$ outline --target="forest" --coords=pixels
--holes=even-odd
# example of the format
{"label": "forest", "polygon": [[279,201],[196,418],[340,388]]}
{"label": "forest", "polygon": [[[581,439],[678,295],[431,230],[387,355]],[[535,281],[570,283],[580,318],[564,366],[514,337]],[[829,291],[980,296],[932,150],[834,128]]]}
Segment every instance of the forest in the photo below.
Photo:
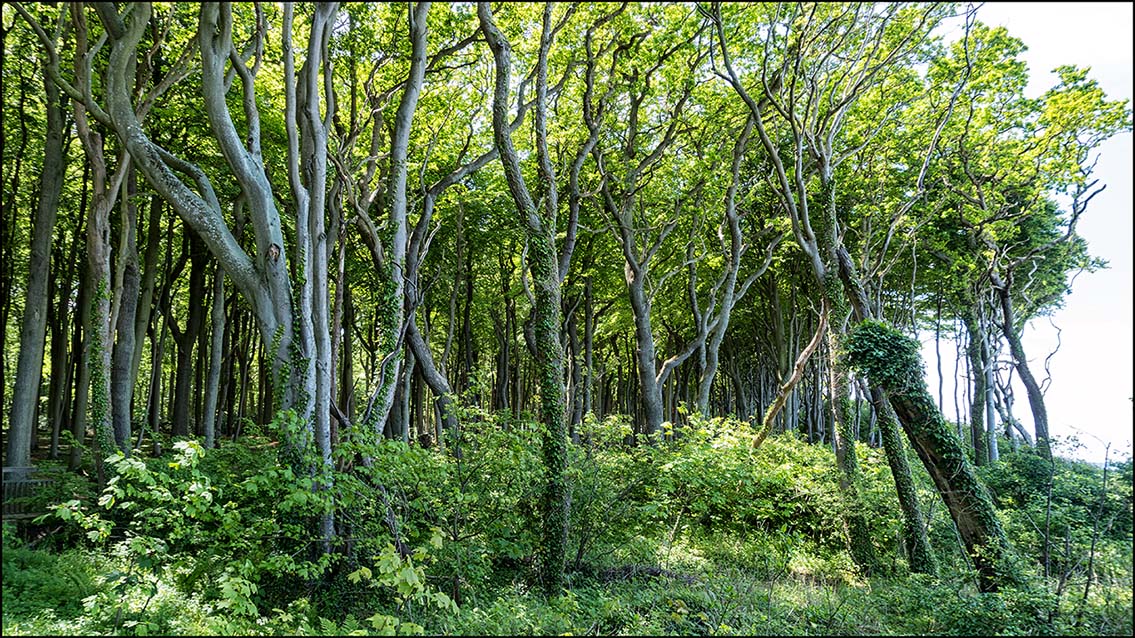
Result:
{"label": "forest", "polygon": [[[1048,353],[1026,351],[1025,326],[1063,306],[1076,275],[1106,267],[1076,230],[1105,185],[1095,172],[1100,144],[1133,128],[1129,101],[1109,99],[1089,69],[1061,65],[1043,95],[1028,98],[1024,43],[964,3],[335,3],[4,3],[1,20],[0,401],[4,448],[3,633],[7,635],[895,635],[1132,635],[1132,464],[1129,451],[1110,448],[1101,463],[1076,460],[1047,417]],[[962,382],[951,398],[925,376],[953,350]],[[919,340],[931,335],[939,357],[924,361]]]}

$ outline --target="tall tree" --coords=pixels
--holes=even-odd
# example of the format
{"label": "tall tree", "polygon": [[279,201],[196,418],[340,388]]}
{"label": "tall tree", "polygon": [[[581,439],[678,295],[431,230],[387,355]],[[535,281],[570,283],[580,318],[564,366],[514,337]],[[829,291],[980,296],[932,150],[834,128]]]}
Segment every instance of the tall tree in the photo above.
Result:
{"label": "tall tree", "polygon": [[[520,160],[512,141],[508,120],[512,47],[496,25],[488,2],[478,2],[478,14],[482,29],[493,55],[495,72],[492,111],[494,142],[503,165],[509,189],[529,243],[527,266],[532,276],[535,300],[533,308],[534,342],[539,358],[538,378],[541,397],[539,415],[545,428],[542,446],[546,474],[542,504],[544,525],[542,549],[542,575],[544,590],[548,596],[559,595],[562,588],[568,527],[568,496],[565,472],[567,460],[567,435],[564,410],[564,374],[563,353],[560,343],[561,281],[556,243],[556,223],[557,209],[554,196],[545,198],[545,206],[537,208],[521,171]],[[545,3],[536,73],[535,119],[540,175],[551,190],[555,180],[546,146],[547,72],[548,56],[555,33],[552,23],[553,4]]]}
{"label": "tall tree", "polygon": [[[45,72],[44,79],[46,118],[46,132],[44,144],[44,156],[38,189],[38,201],[34,220],[24,310],[20,332],[20,348],[13,391],[9,425],[6,465],[13,467],[29,467],[32,438],[35,431],[34,419],[42,374],[47,313],[50,299],[48,285],[52,239],[66,165],[63,152],[64,132],[64,111],[59,90]],[[63,24],[62,16],[56,27],[56,37],[61,32]],[[51,60],[45,60],[43,64],[51,64]]]}

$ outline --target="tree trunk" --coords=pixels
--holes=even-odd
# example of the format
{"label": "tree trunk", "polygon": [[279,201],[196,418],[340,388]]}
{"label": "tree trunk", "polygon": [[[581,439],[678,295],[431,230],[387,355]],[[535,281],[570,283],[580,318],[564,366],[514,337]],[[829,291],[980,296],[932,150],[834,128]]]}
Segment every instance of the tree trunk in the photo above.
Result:
{"label": "tree trunk", "polygon": [[569,424],[569,435],[573,443],[579,444],[579,427],[582,421],[584,400],[583,402],[582,373],[580,359],[580,340],[578,335],[577,322],[574,313],[568,321],[568,334],[571,357],[570,381],[571,389],[571,408]]}
{"label": "tree trunk", "polygon": [[89,338],[91,330],[91,305],[90,301],[91,279],[85,268],[81,280],[77,303],[80,314],[79,323],[80,329],[74,332],[72,343],[73,360],[77,366],[74,403],[71,415],[71,430],[73,438],[69,459],[69,469],[76,470],[81,466],[82,452],[85,441],[90,380],[90,361]]}
{"label": "tree trunk", "polygon": [[991,281],[1000,301],[1001,317],[1001,329],[1009,345],[1019,377],[1026,390],[1033,416],[1037,448],[1043,458],[1050,459],[1052,455],[1049,433],[1048,418],[1043,393],[1031,370],[1018,332],[1010,295],[1010,282],[1002,281],[996,272],[991,272]]}
{"label": "tree trunk", "polygon": [[117,267],[116,286],[117,311],[115,319],[117,338],[114,344],[112,359],[112,403],[114,443],[125,453],[129,453],[132,444],[131,437],[133,395],[135,380],[134,367],[136,315],[138,303],[139,283],[136,237],[137,211],[132,198],[136,189],[135,173],[132,169],[127,177],[126,196],[122,199],[121,238]]}
{"label": "tree trunk", "polygon": [[156,317],[154,324],[154,329],[151,336],[151,374],[147,404],[147,420],[152,442],[152,454],[158,457],[161,453],[160,433],[161,415],[161,382],[163,374],[164,356],[167,331],[167,321],[162,317]]}
{"label": "tree trunk", "polygon": [[912,477],[895,414],[884,393],[880,387],[876,386],[870,389],[870,395],[886,456],[895,484],[899,502],[903,513],[903,538],[911,571],[917,573],[934,574],[937,568],[935,558],[929,544]]}
{"label": "tree trunk", "polygon": [[[102,464],[103,458],[115,445],[112,417],[111,357],[112,353],[111,311],[110,234],[109,218],[114,202],[111,188],[107,188],[105,171],[96,166],[93,171],[94,192],[87,231],[87,258],[92,288],[90,300],[91,314],[88,338],[88,363],[91,387],[89,396],[90,418],[94,431],[94,450],[98,484],[103,487],[105,480]],[[87,149],[101,149],[101,140],[94,140]],[[88,150],[88,159],[92,161],[93,152]]]}
{"label": "tree trunk", "polygon": [[339,402],[340,408],[350,421],[354,422],[355,416],[354,383],[353,336],[352,330],[355,320],[355,311],[350,286],[344,286],[344,326],[342,340],[341,377],[339,384]]}
{"label": "tree trunk", "polygon": [[65,162],[63,155],[63,111],[58,90],[54,83],[45,77],[47,131],[44,146],[44,159],[40,178],[38,204],[33,228],[28,268],[28,283],[25,299],[25,309],[20,332],[20,348],[13,391],[8,437],[6,466],[25,467],[30,465],[30,449],[36,428],[35,415],[42,375],[46,321],[49,299],[48,285],[52,236],[61,193]]}
{"label": "tree trunk", "polygon": [[[513,146],[507,120],[511,59],[511,47],[494,23],[488,2],[479,2],[478,11],[481,28],[493,54],[495,70],[492,115],[494,142],[501,159],[509,189],[526,232],[529,244],[528,261],[535,301],[532,312],[540,394],[540,417],[545,427],[542,444],[546,478],[543,493],[542,577],[545,595],[554,596],[561,594],[568,530],[568,495],[565,473],[567,457],[567,436],[564,416],[563,357],[560,342],[561,281],[556,243],[555,204],[550,200],[543,211],[538,211],[525,183],[517,154]],[[551,43],[551,4],[545,4],[543,26],[537,70],[537,104],[536,127],[541,159],[540,172],[554,194],[554,176],[548,174],[550,163],[543,145],[545,131],[544,112],[547,93],[547,58]]]}
{"label": "tree trunk", "polygon": [[628,264],[626,270],[628,274],[628,288],[635,325],[636,358],[641,406],[644,413],[644,432],[648,435],[653,435],[660,431],[664,416],[663,404],[661,390],[656,375],[655,347],[650,320],[651,305],[644,290],[643,272],[634,273]]}
{"label": "tree trunk", "polygon": [[457,434],[458,423],[454,409],[453,394],[445,376],[438,370],[428,346],[417,327],[414,317],[409,317],[406,336],[408,345],[419,367],[423,379],[435,396],[436,406],[439,411],[445,431],[454,436]]}
{"label": "tree trunk", "polygon": [[205,291],[205,269],[208,255],[203,244],[189,228],[185,228],[183,232],[187,233],[190,268],[188,299],[188,317],[184,331],[178,330],[172,307],[167,308],[167,320],[177,347],[177,362],[174,389],[174,400],[171,408],[173,425],[172,434],[177,437],[186,437],[190,435],[189,425],[192,406],[191,400],[194,353],[203,324]]}
{"label": "tree trunk", "polygon": [[865,322],[858,326],[848,345],[848,359],[851,364],[866,373],[870,381],[881,386],[886,394],[915,450],[926,467],[949,510],[978,575],[980,589],[985,592],[996,591],[1002,586],[1019,582],[1012,551],[987,491],[978,479],[954,431],[945,422],[938,410],[922,376],[918,342],[883,324]]}
{"label": "tree trunk", "polygon": [[986,430],[987,454],[989,462],[995,462],[999,460],[999,454],[996,427],[996,418],[994,410],[994,362],[995,356],[990,345],[991,336],[988,330],[982,330],[982,351],[986,417],[985,415]]}
{"label": "tree trunk", "polygon": [[983,355],[984,338],[980,329],[977,318],[971,306],[967,305],[963,310],[962,318],[967,330],[968,341],[966,352],[971,372],[970,377],[973,389],[970,406],[970,427],[971,443],[973,447],[975,465],[980,466],[986,465],[989,461],[988,447],[986,443],[985,423],[986,393],[986,366]]}
{"label": "tree trunk", "polygon": [[206,448],[213,448],[215,444],[215,429],[225,327],[224,272],[219,263],[214,270],[213,293],[213,306],[211,312],[211,341],[209,370],[205,385],[205,397],[203,413],[203,430]]}
{"label": "tree trunk", "polygon": [[131,367],[131,377],[137,380],[144,347],[145,334],[152,331],[150,325],[152,317],[161,248],[161,217],[162,201],[156,194],[151,197],[147,222],[147,235],[139,300],[135,320],[134,350]]}

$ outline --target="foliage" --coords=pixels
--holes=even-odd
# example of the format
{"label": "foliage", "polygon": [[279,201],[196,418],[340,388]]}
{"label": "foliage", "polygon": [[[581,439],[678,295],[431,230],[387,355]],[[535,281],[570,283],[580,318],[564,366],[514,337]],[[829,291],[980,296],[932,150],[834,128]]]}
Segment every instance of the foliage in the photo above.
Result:
{"label": "foliage", "polygon": [[[115,459],[103,507],[90,511],[78,503],[60,509],[109,539],[57,555],[21,547],[10,527],[5,527],[5,633],[216,633],[321,635],[378,633],[515,634],[609,633],[626,634],[962,634],[979,627],[990,635],[1050,633],[1130,633],[1130,570],[1115,570],[1130,553],[1130,462],[1116,463],[1104,515],[1117,521],[1101,533],[1096,591],[1080,606],[1084,542],[1090,538],[1092,516],[1075,514],[1099,504],[1100,468],[1058,459],[1053,530],[1072,530],[1072,562],[1081,564],[1062,593],[1038,588],[976,594],[965,564],[949,561],[940,579],[895,572],[866,578],[855,570],[842,536],[835,459],[831,451],[779,434],[752,451],[753,431],[744,421],[695,417],[654,445],[628,445],[625,419],[588,420],[571,458],[572,528],[568,593],[549,600],[534,595],[539,462],[532,444],[540,435],[534,423],[463,408],[462,430],[441,451],[381,440],[368,449],[374,463],[352,474],[361,481],[384,480],[403,537],[414,549],[404,556],[396,548],[379,503],[341,493],[356,540],[355,551],[331,566],[310,590],[294,572],[301,567],[242,543],[225,527],[225,503],[241,498],[241,527],[253,534],[298,487],[282,485],[274,447],[259,439],[209,452],[186,440],[164,459]],[[1048,474],[1036,453],[1021,451],[983,470],[1016,546],[1036,548],[1026,517],[1036,520]],[[877,549],[894,555],[899,523],[887,464],[878,450],[859,448],[864,493]],[[930,521],[938,557],[959,556],[948,518],[939,509]],[[918,490],[929,492],[929,476],[917,473]],[[351,485],[343,471],[336,484]]]}
{"label": "foliage", "polygon": [[[3,4],[0,277],[0,409],[6,417],[17,359],[39,347],[50,359],[23,369],[20,387],[34,387],[36,468],[52,481],[26,503],[52,514],[4,531],[4,633],[265,634],[551,633],[752,634],[919,633],[1131,633],[1131,460],[1110,464],[1106,491],[1099,467],[1017,451],[982,469],[975,480],[962,445],[925,390],[918,343],[898,330],[967,319],[971,338],[987,333],[995,361],[1002,339],[1065,302],[1074,273],[1103,266],[1074,227],[1097,190],[1093,161],[1100,143],[1131,128],[1130,104],[1108,98],[1087,70],[1061,65],[1054,87],[1031,99],[1023,44],[1006,30],[967,20],[964,35],[947,43],[940,28],[959,7],[948,4],[653,3],[495,6],[514,70],[502,104],[490,104],[495,69],[474,4],[435,5],[424,24],[402,4],[342,4],[323,41],[308,39],[318,11],[295,5],[294,60],[310,83],[285,74],[280,5],[223,4],[216,24],[203,25],[212,5],[57,6],[41,2]],[[867,424],[838,465],[830,449],[831,367],[848,364],[922,412],[903,426],[938,482],[915,466],[915,487],[942,570],[940,580],[907,573],[894,478],[877,443],[869,404],[853,420]],[[43,85],[55,76],[68,86],[66,103],[87,111],[110,165],[100,171],[71,138],[83,127],[68,123],[57,228],[34,228],[47,120]],[[994,594],[976,594],[959,530],[941,503],[963,494],[982,524],[1024,557],[1026,578]],[[878,322],[865,322],[806,364],[770,438],[757,448],[749,416],[764,411],[815,327],[821,297],[839,327],[858,284]],[[504,113],[536,211],[511,198],[490,122]],[[218,391],[217,450],[170,437],[170,424],[202,426],[204,385]],[[416,114],[404,113],[412,26],[426,28],[426,71]],[[110,424],[130,390],[134,423],[146,422],[134,451],[109,455]],[[642,419],[646,365],[685,360],[658,376],[665,417]],[[113,202],[94,191],[133,139],[132,173]],[[27,314],[48,336],[24,337],[32,275],[49,278],[47,315]],[[28,244],[54,230],[51,261],[39,272]],[[430,402],[446,394],[461,403],[444,433]],[[679,407],[703,387],[711,391],[702,416]],[[214,273],[232,283],[225,298],[201,283]],[[111,106],[114,99],[149,113],[136,123]],[[406,354],[411,320],[428,353]],[[42,461],[71,448],[73,471]],[[873,550],[885,565],[861,571],[863,550]],[[117,338],[132,328],[140,338],[133,353]],[[294,89],[312,117],[292,117]],[[113,369],[86,355],[114,350]],[[119,33],[142,25],[133,51]],[[114,210],[105,224],[92,224],[92,210]],[[731,316],[721,305],[750,290]],[[225,324],[202,324],[210,305]],[[557,564],[567,554],[563,596]],[[219,383],[206,362],[223,361]],[[91,284],[85,272],[115,273]],[[1008,311],[989,302],[1003,290]]]}
{"label": "foliage", "polygon": [[923,381],[923,367],[918,342],[881,321],[867,320],[857,325],[848,334],[843,344],[846,359],[849,365],[863,372],[875,383],[879,383],[890,392],[901,393],[922,385]]}

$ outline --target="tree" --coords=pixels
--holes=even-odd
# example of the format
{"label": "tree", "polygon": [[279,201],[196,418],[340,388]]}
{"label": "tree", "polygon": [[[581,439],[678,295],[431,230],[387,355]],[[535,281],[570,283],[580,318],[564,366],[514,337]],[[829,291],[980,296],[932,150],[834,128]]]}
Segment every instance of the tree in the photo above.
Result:
{"label": "tree", "polygon": [[[32,438],[35,431],[34,417],[42,374],[46,325],[50,295],[48,280],[51,244],[65,169],[63,147],[64,109],[59,91],[45,73],[44,80],[46,115],[46,131],[37,207],[34,221],[24,311],[20,332],[20,351],[14,384],[10,416],[6,465],[13,467],[29,467]],[[64,24],[60,18],[56,30],[57,37]]]}
{"label": "tree", "polygon": [[[477,9],[481,27],[494,57],[494,82],[492,118],[495,145],[504,168],[509,188],[529,243],[527,264],[532,276],[535,300],[533,308],[534,344],[541,361],[538,374],[541,395],[540,418],[545,428],[542,445],[546,473],[542,510],[544,522],[542,553],[542,577],[545,594],[558,595],[562,588],[568,526],[568,494],[564,472],[567,460],[567,436],[564,411],[563,356],[559,338],[561,291],[560,262],[555,239],[557,210],[554,195],[545,198],[546,205],[538,210],[526,184],[508,125],[511,48],[507,39],[496,25],[488,2],[480,2]],[[535,115],[540,172],[548,185],[555,184],[544,140],[546,135],[547,59],[555,34],[552,22],[553,4],[545,3],[537,67]]]}

